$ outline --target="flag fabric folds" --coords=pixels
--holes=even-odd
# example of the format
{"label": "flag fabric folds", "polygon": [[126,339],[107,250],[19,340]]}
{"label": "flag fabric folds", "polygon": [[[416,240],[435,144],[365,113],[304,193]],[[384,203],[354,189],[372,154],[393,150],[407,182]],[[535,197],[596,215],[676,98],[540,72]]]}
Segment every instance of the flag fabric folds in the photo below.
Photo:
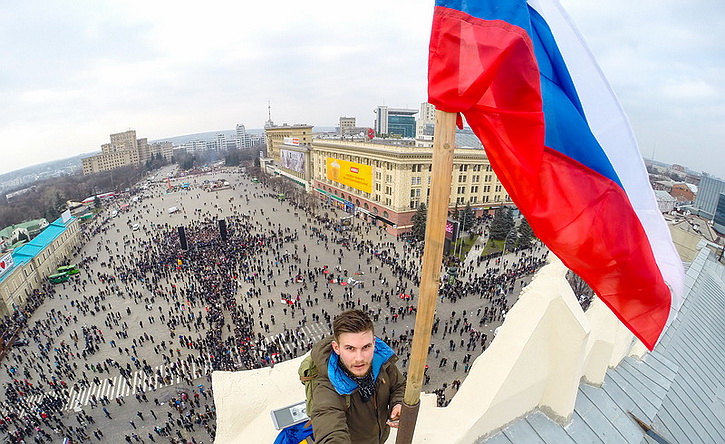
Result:
{"label": "flag fabric folds", "polygon": [[429,101],[441,111],[462,113],[484,146],[496,174],[539,238],[573,271],[583,278],[612,311],[649,349],[653,349],[666,324],[680,306],[684,276],[683,267],[657,205],[628,119],[578,32],[556,0],[437,0],[432,27],[429,61]]}

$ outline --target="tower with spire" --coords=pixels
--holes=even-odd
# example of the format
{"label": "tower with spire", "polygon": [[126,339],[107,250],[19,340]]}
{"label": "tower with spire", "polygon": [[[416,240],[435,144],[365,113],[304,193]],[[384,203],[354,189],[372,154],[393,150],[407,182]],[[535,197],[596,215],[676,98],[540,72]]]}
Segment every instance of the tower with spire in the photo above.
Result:
{"label": "tower with spire", "polygon": [[269,128],[274,127],[274,123],[271,118],[271,104],[269,100],[268,101],[268,119],[265,123],[264,127],[267,128]]}

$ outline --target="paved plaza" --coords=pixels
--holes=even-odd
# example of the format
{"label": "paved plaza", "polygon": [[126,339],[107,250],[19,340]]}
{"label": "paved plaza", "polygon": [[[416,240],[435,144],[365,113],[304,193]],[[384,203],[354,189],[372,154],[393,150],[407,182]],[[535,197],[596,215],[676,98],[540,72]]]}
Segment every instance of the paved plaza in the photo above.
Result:
{"label": "paved plaza", "polygon": [[[209,374],[214,370],[241,370],[266,366],[304,354],[314,342],[329,334],[332,317],[346,308],[362,308],[375,319],[376,333],[399,353],[401,371],[407,370],[417,302],[421,250],[356,217],[348,231],[340,231],[339,220],[347,214],[322,203],[314,215],[277,198],[273,191],[232,169],[171,181],[174,191],[164,182],[153,184],[136,198],[109,203],[105,211],[84,227],[84,243],[75,260],[82,270],[67,283],[56,285],[21,333],[29,345],[14,347],[4,360],[1,378],[5,396],[0,407],[5,419],[0,427],[9,442],[61,442],[64,436],[76,441],[212,443],[216,422]],[[438,393],[441,406],[451,399],[474,359],[486,348],[520,290],[542,264],[547,251],[539,245],[532,250],[496,260],[478,261],[478,250],[471,251],[457,281],[443,286],[439,298],[424,390]],[[209,192],[203,187],[223,178],[230,187]],[[230,239],[222,241],[217,220],[225,219]],[[184,226],[189,250],[181,250],[178,227]],[[167,167],[155,177],[173,174],[174,167]],[[178,189],[182,182],[189,182],[189,190]]]}

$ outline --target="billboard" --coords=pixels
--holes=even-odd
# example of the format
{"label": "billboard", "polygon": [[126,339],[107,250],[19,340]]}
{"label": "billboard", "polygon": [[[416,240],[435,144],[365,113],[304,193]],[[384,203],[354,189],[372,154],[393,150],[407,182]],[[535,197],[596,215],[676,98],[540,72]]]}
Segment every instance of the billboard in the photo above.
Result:
{"label": "billboard", "polygon": [[281,166],[287,169],[303,174],[305,173],[305,164],[304,153],[295,151],[287,150],[280,150],[280,160]]}
{"label": "billboard", "polygon": [[445,239],[450,240],[448,241],[454,242],[458,239],[459,229],[459,222],[457,221],[448,219],[446,222],[445,235]]}
{"label": "billboard", "polygon": [[284,144],[287,145],[299,146],[300,144],[299,138],[295,137],[284,137]]}
{"label": "billboard", "polygon": [[6,273],[12,269],[14,265],[14,261],[11,253],[7,253],[7,254],[3,256],[0,260],[0,277],[4,276]]}
{"label": "billboard", "polygon": [[347,161],[328,157],[326,160],[326,179],[343,184],[364,192],[372,193],[372,166]]}

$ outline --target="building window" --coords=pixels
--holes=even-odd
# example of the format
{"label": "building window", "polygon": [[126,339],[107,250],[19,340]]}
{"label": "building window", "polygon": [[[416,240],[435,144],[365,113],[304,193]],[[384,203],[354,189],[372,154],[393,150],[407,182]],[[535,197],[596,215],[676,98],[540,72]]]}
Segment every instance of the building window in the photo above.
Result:
{"label": "building window", "polygon": [[417,209],[419,204],[419,201],[415,200],[411,200],[410,203],[410,209]]}
{"label": "building window", "polygon": [[411,189],[410,192],[410,196],[411,198],[420,197],[420,189]]}
{"label": "building window", "polygon": [[411,180],[411,185],[420,185],[421,183],[421,177],[417,176],[419,177],[412,177]]}
{"label": "building window", "polygon": [[495,192],[501,192],[502,190],[502,184],[501,186],[500,184],[495,186]]}
{"label": "building window", "polygon": [[473,175],[472,178],[472,182],[476,183],[479,182],[480,182],[480,175]]}
{"label": "building window", "polygon": [[478,165],[473,165],[472,170],[472,171],[476,172],[481,171],[481,166],[480,164]]}
{"label": "building window", "polygon": [[385,189],[385,194],[390,195],[392,194],[392,187],[388,186],[386,186]]}
{"label": "building window", "polygon": [[461,205],[465,203],[465,198],[463,197],[458,197],[456,201],[457,206],[458,205]]}
{"label": "building window", "polygon": [[464,172],[467,171],[468,171],[468,166],[470,165],[466,164],[462,164],[464,165],[460,165],[460,171]]}
{"label": "building window", "polygon": [[458,180],[459,183],[466,182],[467,177],[465,176],[467,175],[459,175]]}
{"label": "building window", "polygon": [[466,187],[464,186],[459,186],[457,189],[457,194],[465,194],[466,192]]}
{"label": "building window", "polygon": [[477,203],[477,196],[472,196],[470,199],[470,203]]}
{"label": "building window", "polygon": [[479,191],[479,187],[477,186],[472,186],[471,189],[471,193],[477,193]]}
{"label": "building window", "polygon": [[485,182],[491,182],[492,178],[492,176],[490,175],[486,175],[484,179]]}
{"label": "building window", "polygon": [[386,182],[390,183],[390,182],[394,181],[392,179],[392,175],[388,174],[386,174]]}

